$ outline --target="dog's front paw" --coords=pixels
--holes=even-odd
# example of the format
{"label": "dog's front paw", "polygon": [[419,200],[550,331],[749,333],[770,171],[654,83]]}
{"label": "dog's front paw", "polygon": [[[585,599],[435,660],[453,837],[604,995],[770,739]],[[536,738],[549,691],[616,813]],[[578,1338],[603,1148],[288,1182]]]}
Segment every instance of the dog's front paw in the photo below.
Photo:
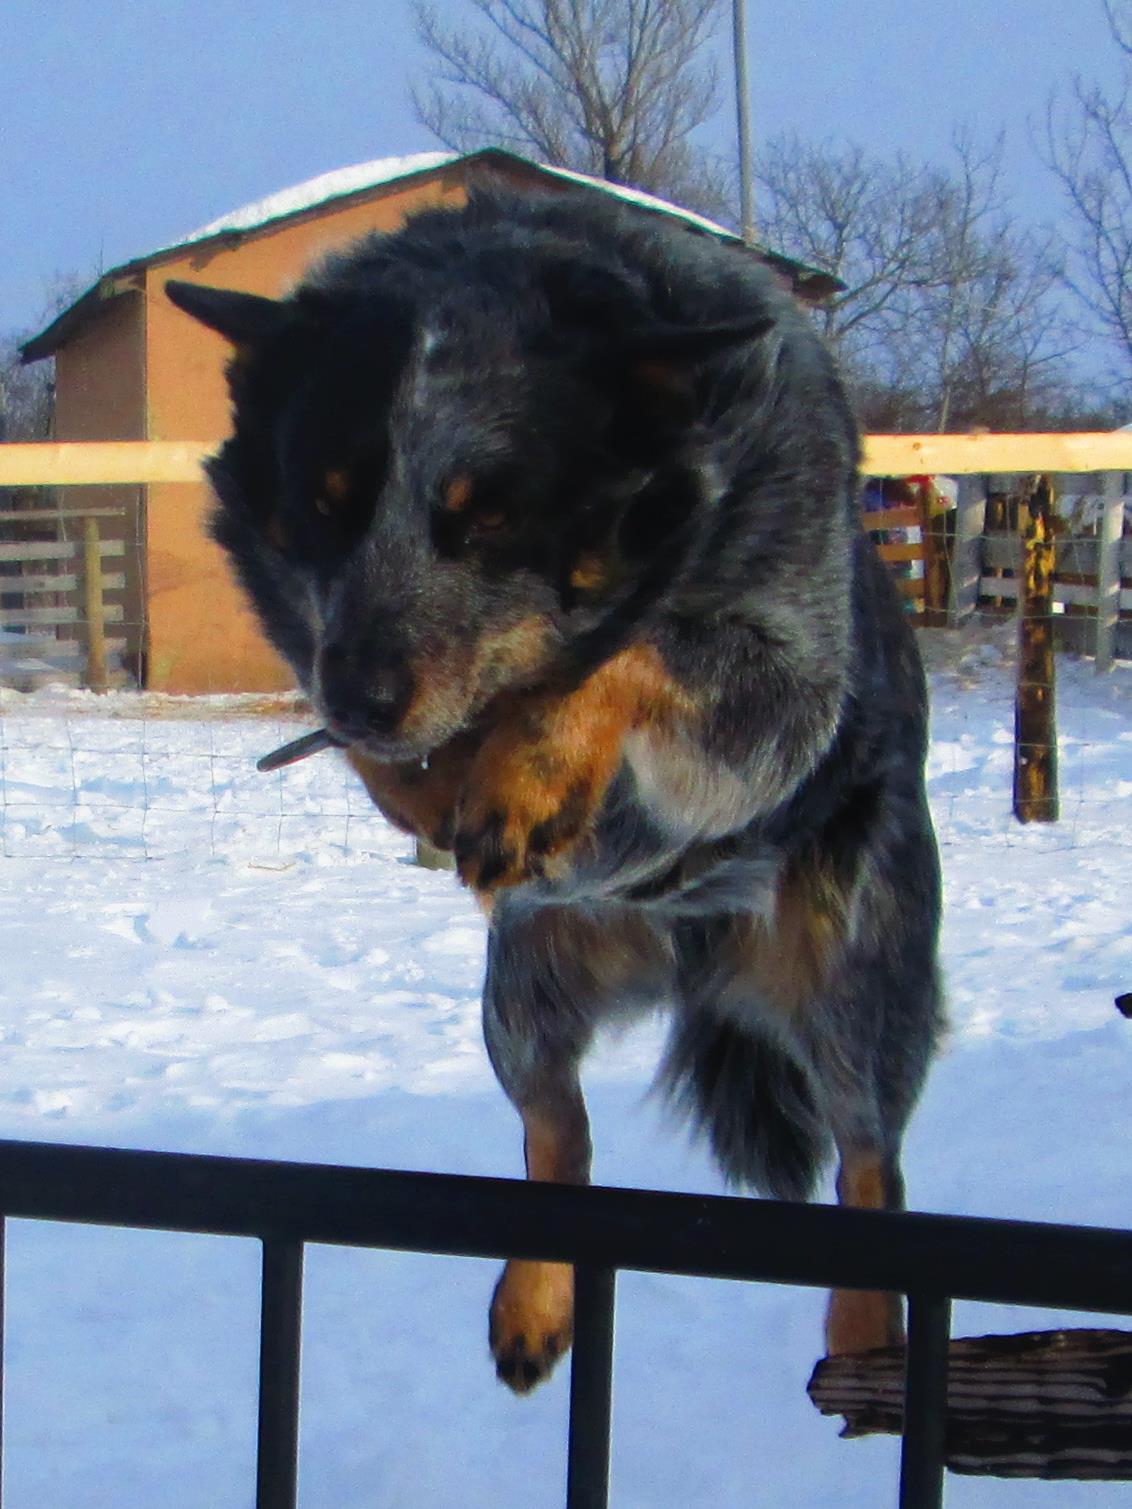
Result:
{"label": "dog's front paw", "polygon": [[462,792],[453,846],[462,880],[482,895],[532,879],[556,879],[568,868],[576,847],[588,837],[621,760],[625,738],[632,727],[650,723],[669,729],[686,716],[686,695],[672,682],[655,652],[647,647],[625,650],[604,664],[569,694],[517,696],[494,724],[477,751]]}
{"label": "dog's front paw", "polygon": [[530,880],[553,878],[567,865],[569,853],[590,827],[604,789],[580,772],[563,770],[557,762],[533,759],[529,751],[510,751],[511,758],[505,758],[501,757],[486,769],[479,767],[459,808],[453,845],[458,871],[465,884],[483,895]]}
{"label": "dog's front paw", "polygon": [[549,1376],[560,1357],[566,1353],[571,1345],[573,1328],[573,1269],[567,1264],[512,1260],[505,1266],[491,1303],[489,1336],[498,1378],[519,1394],[526,1394]]}

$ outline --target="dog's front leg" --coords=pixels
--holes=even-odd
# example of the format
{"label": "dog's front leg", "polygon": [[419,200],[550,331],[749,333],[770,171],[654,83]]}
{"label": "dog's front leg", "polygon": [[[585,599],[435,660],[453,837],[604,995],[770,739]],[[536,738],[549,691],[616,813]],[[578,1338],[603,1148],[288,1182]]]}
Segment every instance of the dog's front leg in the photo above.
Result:
{"label": "dog's front leg", "polygon": [[[526,1393],[546,1378],[572,1342],[573,1327],[574,1275],[569,1264],[513,1259],[507,1262],[495,1291],[490,1309],[489,1340],[499,1378],[517,1393]],[[584,1103],[576,1082],[549,1087],[519,1108],[524,1128],[524,1149],[527,1178],[557,1183],[588,1183],[590,1163],[589,1125]]]}
{"label": "dog's front leg", "polygon": [[[612,907],[596,912],[561,906],[525,907],[520,896],[506,892],[499,897],[489,934],[484,1001],[484,1035],[491,1062],[503,1089],[522,1117],[527,1176],[532,1179],[571,1184],[588,1184],[591,1164],[590,1132],[577,1070],[597,1024],[611,1015],[652,1005],[670,995],[671,959],[668,943],[636,909]],[[569,1265],[517,1260],[507,1263],[491,1304],[490,1343],[500,1378],[522,1393],[546,1377],[570,1343],[573,1327],[573,1272]]]}

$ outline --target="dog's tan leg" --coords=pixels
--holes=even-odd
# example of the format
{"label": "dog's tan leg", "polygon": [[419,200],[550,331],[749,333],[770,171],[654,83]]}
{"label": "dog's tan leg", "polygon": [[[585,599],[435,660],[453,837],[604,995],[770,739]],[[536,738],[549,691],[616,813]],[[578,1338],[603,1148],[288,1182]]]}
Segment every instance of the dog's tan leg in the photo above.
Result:
{"label": "dog's tan leg", "polygon": [[[499,1378],[517,1393],[526,1393],[546,1378],[571,1344],[573,1327],[573,1270],[571,1265],[513,1259],[506,1264],[491,1302],[489,1339]],[[522,1109],[527,1178],[558,1183],[587,1183],[589,1178],[590,1148],[588,1121],[580,1090],[567,1097]]]}
{"label": "dog's tan leg", "polygon": [[[835,1290],[831,1293],[826,1325],[827,1351],[829,1355],[852,1354],[887,1346],[899,1345],[904,1341],[903,1308],[900,1296],[892,1293],[856,1290]],[[838,1204],[864,1209],[899,1209],[903,1203],[900,1174],[888,1160],[874,1151],[843,1150],[837,1182]]]}

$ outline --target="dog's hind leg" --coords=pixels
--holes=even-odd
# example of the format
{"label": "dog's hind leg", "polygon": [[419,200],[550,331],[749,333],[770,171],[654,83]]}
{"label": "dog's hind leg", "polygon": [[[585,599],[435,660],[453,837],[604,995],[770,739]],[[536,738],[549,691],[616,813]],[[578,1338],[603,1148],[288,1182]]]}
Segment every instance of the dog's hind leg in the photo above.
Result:
{"label": "dog's hind leg", "polygon": [[[918,1094],[940,1029],[941,1012],[934,956],[935,921],[931,906],[917,908],[914,887],[909,887],[899,910],[884,896],[868,898],[865,905],[874,915],[861,934],[869,943],[850,947],[834,992],[813,1007],[811,1047],[823,1105],[840,1158],[836,1189],[839,1204],[864,1209],[899,1211],[904,1208],[904,1186],[900,1166],[900,1150],[905,1126]],[[904,1340],[902,1302],[898,1295],[880,1292],[835,1290],[831,1296],[826,1331],[828,1353],[835,1355],[900,1344]]]}
{"label": "dog's hind leg", "polygon": [[[891,1292],[835,1289],[830,1294],[826,1320],[826,1349],[829,1356],[858,1353],[881,1347],[900,1345],[904,1339],[903,1308],[900,1295]],[[836,1184],[838,1203],[843,1206],[876,1210],[903,1210],[903,1182],[896,1151],[839,1144],[839,1167]]]}
{"label": "dog's hind leg", "polygon": [[[497,1077],[522,1117],[527,1178],[580,1185],[589,1181],[591,1154],[588,1119],[578,1077],[578,1064],[599,1021],[617,1012],[655,1003],[665,991],[665,944],[638,915],[610,906],[599,919],[564,906],[522,911],[504,896],[493,915],[484,998],[484,1036]],[[491,1303],[489,1337],[498,1376],[518,1393],[527,1392],[546,1377],[571,1344],[573,1327],[573,1269],[567,1264],[511,1259],[504,1269]]]}

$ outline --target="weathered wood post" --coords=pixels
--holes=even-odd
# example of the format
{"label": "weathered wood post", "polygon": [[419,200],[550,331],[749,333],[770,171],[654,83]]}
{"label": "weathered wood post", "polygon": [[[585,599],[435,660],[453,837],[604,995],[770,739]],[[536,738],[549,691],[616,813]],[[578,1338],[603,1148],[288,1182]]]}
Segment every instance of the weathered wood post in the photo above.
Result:
{"label": "weathered wood post", "polygon": [[455,856],[449,851],[438,849],[425,839],[418,837],[415,842],[415,862],[418,867],[434,870],[455,870]]}
{"label": "weathered wood post", "polygon": [[104,601],[100,542],[97,518],[87,515],[83,520],[83,557],[84,625],[87,660],[86,683],[90,690],[101,693],[109,688],[106,657]]}
{"label": "weathered wood post", "polygon": [[947,545],[947,512],[941,508],[933,512],[934,489],[929,482],[917,488],[920,511],[924,561],[924,621],[927,626],[940,627],[946,625],[951,593],[951,568]]}
{"label": "weathered wood post", "polygon": [[1120,607],[1122,541],[1124,516],[1123,473],[1107,472],[1103,479],[1103,503],[1100,521],[1097,572],[1097,597],[1095,671],[1099,674],[1109,672],[1115,659]]}
{"label": "weathered wood post", "polygon": [[1048,477],[1034,478],[1019,510],[1023,547],[1022,576],[1019,595],[1019,632],[1015,719],[1015,748],[1013,798],[1013,813],[1020,822],[1052,822],[1058,820],[1057,743],[1055,708],[1055,663],[1053,633],[1053,586],[1055,551],[1052,523],[1052,490]]}

